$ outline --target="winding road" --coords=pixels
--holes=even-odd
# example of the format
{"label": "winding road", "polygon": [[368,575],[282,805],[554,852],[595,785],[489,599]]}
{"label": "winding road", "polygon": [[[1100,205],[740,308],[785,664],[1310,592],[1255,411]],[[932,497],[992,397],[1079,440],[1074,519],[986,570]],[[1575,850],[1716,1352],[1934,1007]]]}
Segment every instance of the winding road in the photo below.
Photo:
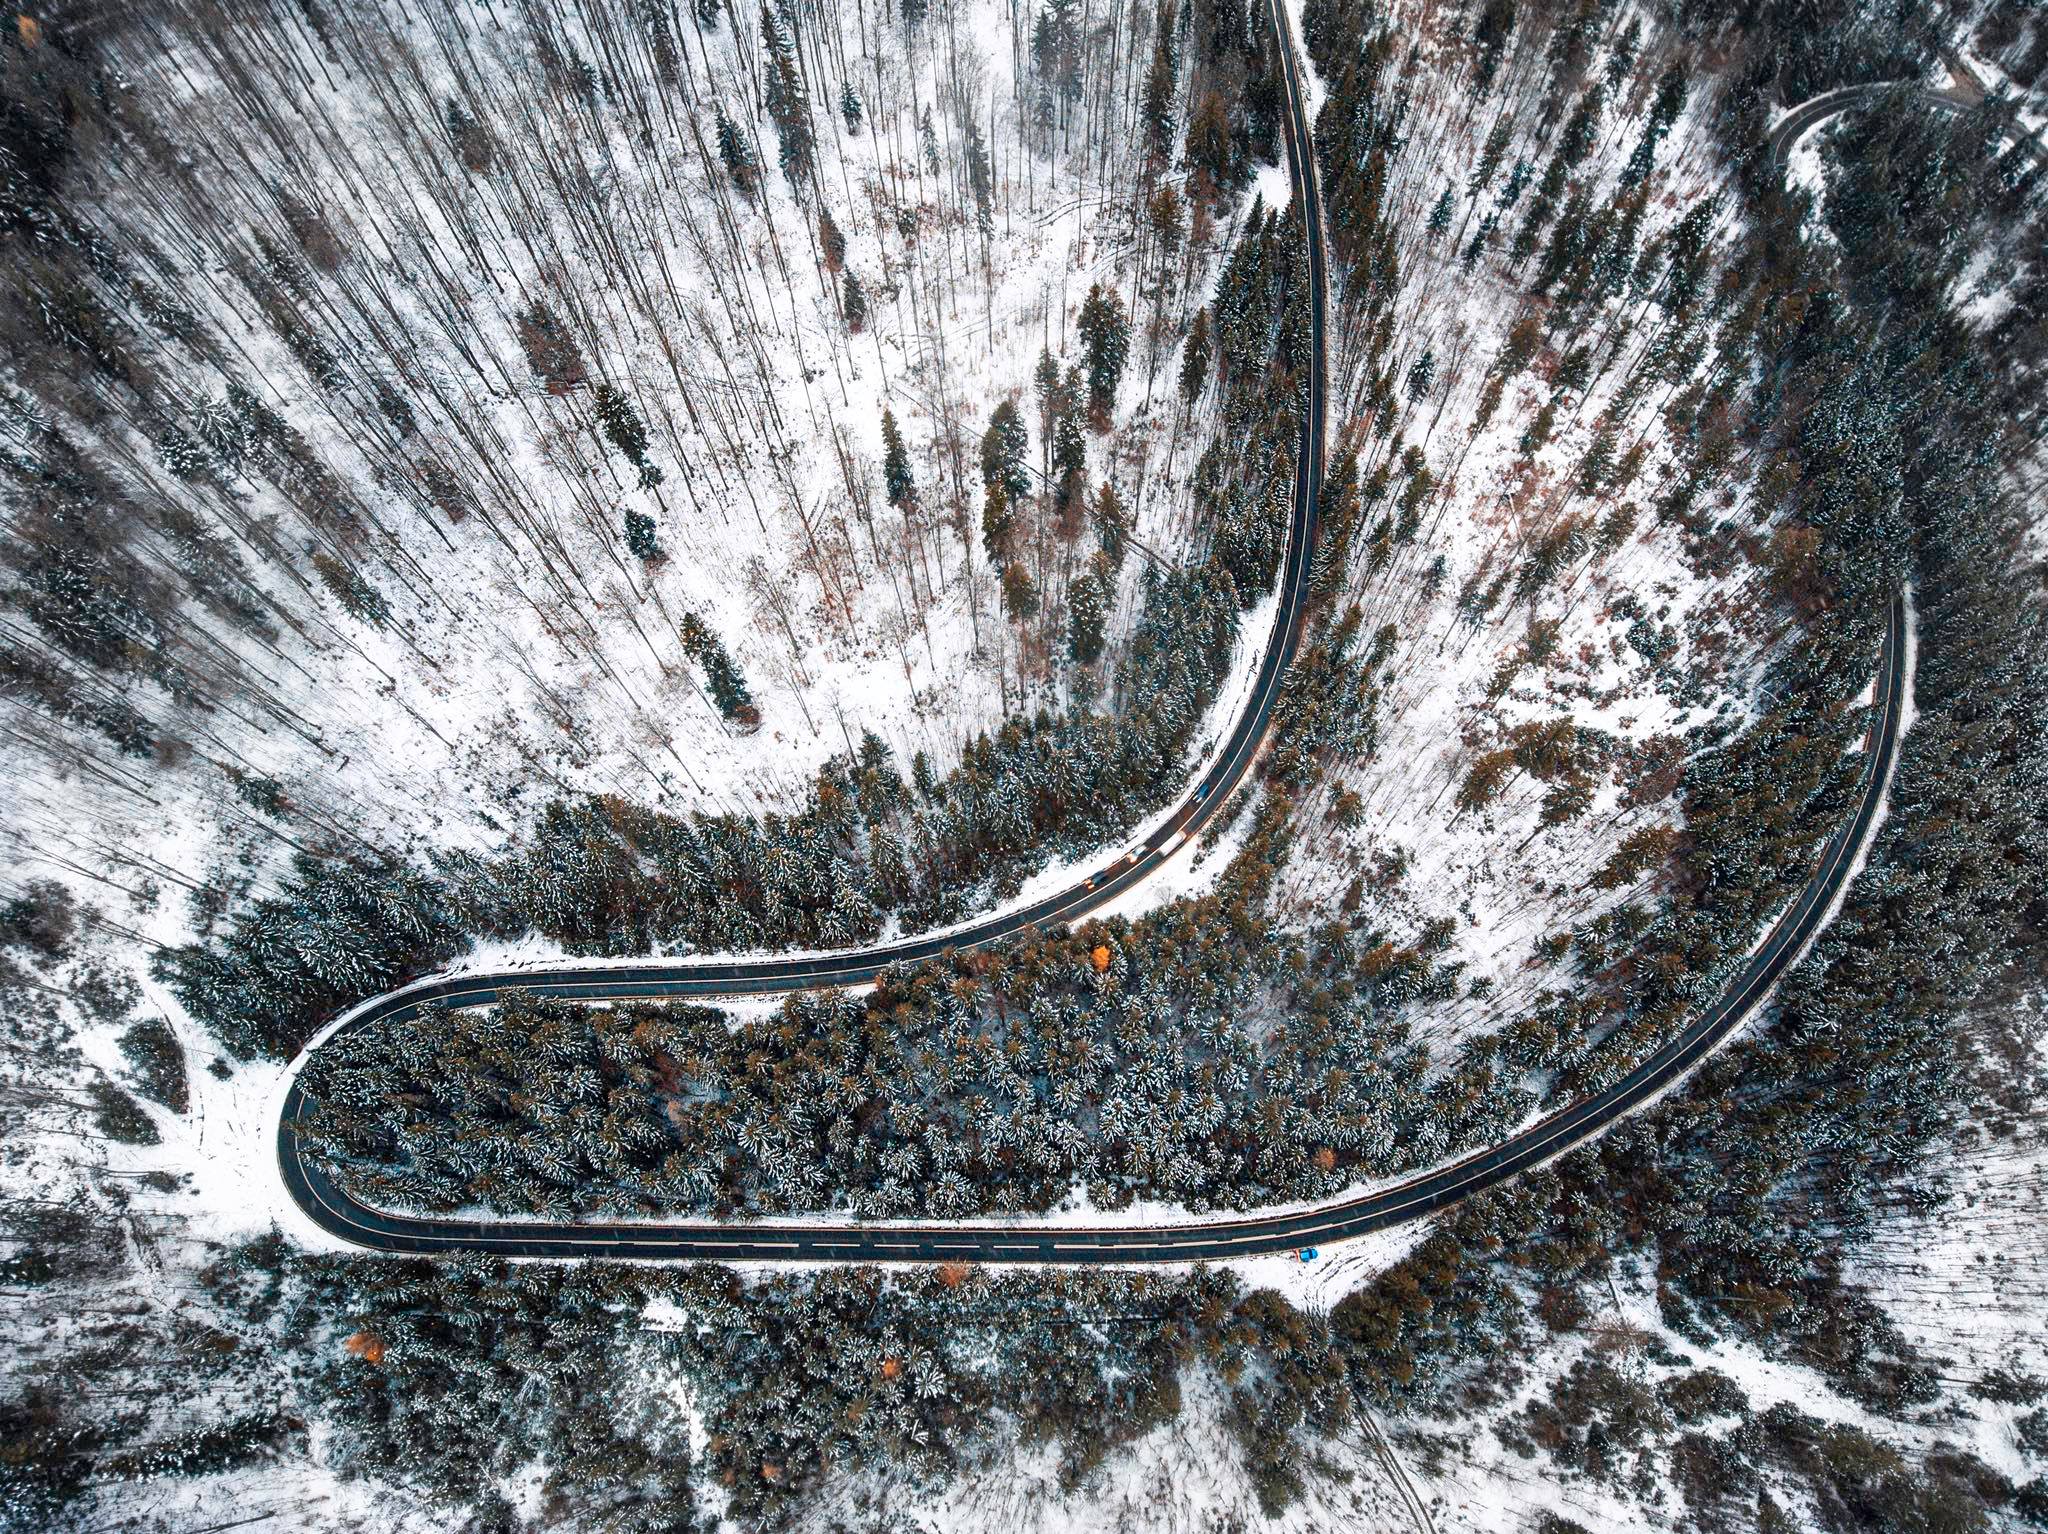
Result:
{"label": "winding road", "polygon": [[1890,81],[1845,86],[1821,93],[1790,109],[1773,127],[1766,142],[1772,168],[1781,174],[1788,168],[1791,153],[1803,137],[1825,121],[1885,92],[1905,88],[1915,90],[1927,104],[1951,113],[1966,111],[1983,100],[1984,90],[1965,65],[1951,54],[1947,60],[1954,83],[1942,90],[1931,89],[1913,81]]}
{"label": "winding road", "polygon": [[1894,598],[1881,657],[1865,766],[1854,811],[1828,841],[1814,875],[1717,1000],[1614,1085],[1546,1116],[1495,1147],[1371,1192],[1306,1209],[1148,1226],[1084,1226],[976,1221],[943,1224],[665,1221],[569,1223],[424,1217],[388,1213],[363,1205],[339,1188],[318,1156],[304,1152],[294,1126],[308,1105],[299,1077],[306,1058],[335,1035],[413,1016],[422,1006],[487,1006],[510,990],[591,1002],[710,997],[866,983],[890,965],[916,962],[1083,916],[1144,879],[1212,815],[1244,778],[1258,751],[1302,632],[1324,451],[1326,278],[1315,163],[1294,51],[1280,0],[1267,1],[1284,68],[1288,160],[1295,202],[1304,212],[1311,284],[1312,356],[1293,511],[1273,632],[1245,709],[1215,762],[1161,826],[1090,879],[1027,907],[938,935],[877,949],[831,955],[700,963],[675,961],[433,977],[367,1002],[332,1022],[293,1063],[276,1133],[279,1168],[291,1197],[320,1229],[358,1247],[404,1253],[478,1251],[523,1258],[1124,1264],[1241,1258],[1330,1242],[1418,1219],[1550,1160],[1665,1092],[1746,1019],[1823,926],[1878,818],[1900,735],[1907,669],[1904,594]]}

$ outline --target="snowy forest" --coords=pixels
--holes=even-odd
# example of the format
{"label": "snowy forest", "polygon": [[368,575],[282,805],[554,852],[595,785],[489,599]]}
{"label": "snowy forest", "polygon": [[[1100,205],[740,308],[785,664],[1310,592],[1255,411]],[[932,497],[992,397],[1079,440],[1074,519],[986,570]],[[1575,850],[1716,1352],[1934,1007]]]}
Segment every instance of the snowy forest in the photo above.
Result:
{"label": "snowy forest", "polygon": [[[2048,690],[2040,497],[2048,330],[2048,23],[2016,0],[1913,6],[1628,0],[1123,0],[489,0],[376,13],[308,0],[147,0],[20,14],[0,40],[0,730],[8,860],[0,875],[0,1304],[0,1529],[951,1529],[1970,1530],[2048,1528],[2048,1248],[2041,1199]],[[1545,1166],[1424,1220],[1299,1255],[1119,1268],[553,1263],[354,1252],[309,1227],[276,1183],[284,1089],[305,1093],[282,1132],[367,1208],[466,1218],[1171,1222],[1336,1201],[1469,1156],[1624,1080],[1740,974],[1863,794],[1894,593],[1904,592],[1908,716],[1873,829],[1818,936],[1746,1024],[1668,1094]],[[712,1004],[548,999],[421,1011],[305,1049],[346,1009],[427,973],[862,949],[954,928],[1088,878],[1182,802],[1246,706],[1279,614],[1323,355],[1323,459],[1304,611],[1255,764],[1155,875],[1082,919],[888,968],[872,985]],[[1328,289],[1321,343],[1287,96],[1290,48],[1305,94]],[[1853,85],[1854,104],[1795,139],[1792,109]]]}

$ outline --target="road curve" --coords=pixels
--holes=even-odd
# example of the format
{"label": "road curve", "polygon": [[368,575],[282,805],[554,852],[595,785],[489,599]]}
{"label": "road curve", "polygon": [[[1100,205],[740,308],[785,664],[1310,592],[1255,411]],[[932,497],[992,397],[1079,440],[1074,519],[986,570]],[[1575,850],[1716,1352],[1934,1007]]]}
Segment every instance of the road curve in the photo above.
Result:
{"label": "road curve", "polygon": [[1894,597],[1881,657],[1865,766],[1854,811],[1827,843],[1813,876],[1720,997],[1619,1081],[1532,1124],[1501,1144],[1373,1192],[1303,1210],[1140,1227],[965,1222],[948,1224],[662,1221],[559,1223],[419,1217],[369,1209],[340,1189],[318,1157],[303,1153],[294,1124],[307,1106],[298,1073],[311,1052],[336,1034],[411,1016],[423,1005],[486,1006],[511,989],[584,1002],[692,998],[867,982],[893,963],[912,963],[1083,915],[1142,879],[1225,799],[1252,763],[1301,633],[1323,450],[1326,280],[1315,165],[1293,48],[1279,0],[1267,0],[1285,72],[1289,171],[1306,221],[1312,300],[1312,362],[1292,525],[1276,626],[1250,701],[1220,758],[1161,828],[1093,879],[1026,909],[941,936],[845,955],[705,963],[652,962],[591,969],[434,977],[373,1000],[338,1019],[294,1063],[280,1117],[276,1150],[285,1185],[304,1213],[326,1232],[359,1247],[398,1253],[481,1251],[509,1257],[568,1259],[1123,1264],[1229,1259],[1285,1251],[1408,1223],[1552,1159],[1667,1090],[1750,1016],[1824,923],[1876,822],[1899,739],[1906,674],[1904,597]]}
{"label": "road curve", "polygon": [[1815,96],[1791,109],[1772,129],[1766,142],[1772,168],[1782,174],[1798,141],[1826,120],[1850,109],[1865,100],[1902,87],[1915,88],[1929,105],[1951,113],[1965,111],[1971,103],[1959,97],[1932,90],[1910,81],[1891,81],[1841,87]]}

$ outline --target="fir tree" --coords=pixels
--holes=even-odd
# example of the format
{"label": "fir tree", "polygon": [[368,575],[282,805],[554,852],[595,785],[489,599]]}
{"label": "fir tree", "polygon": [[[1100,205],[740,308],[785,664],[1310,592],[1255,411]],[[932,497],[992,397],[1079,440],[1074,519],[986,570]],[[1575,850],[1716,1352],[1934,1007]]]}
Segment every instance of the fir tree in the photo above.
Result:
{"label": "fir tree", "polygon": [[653,518],[636,510],[628,509],[624,516],[625,539],[630,552],[642,560],[651,560],[660,555]]}
{"label": "fir tree", "polygon": [[1184,402],[1190,406],[1199,398],[1207,384],[1212,349],[1208,311],[1204,308],[1197,311],[1193,325],[1184,347],[1179,379],[1179,389]]}
{"label": "fir tree", "polygon": [[1091,566],[1089,570],[1073,580],[1068,587],[1069,626],[1068,633],[1069,656],[1078,664],[1089,665],[1099,659],[1104,648],[1106,622],[1112,589],[1102,573]]}
{"label": "fir tree", "polygon": [[998,403],[980,443],[981,467],[985,496],[983,524],[984,544],[993,562],[1006,557],[1008,539],[1016,504],[1030,492],[1030,477],[1025,461],[1029,442],[1021,415],[1013,401],[1006,399]]}
{"label": "fir tree", "polygon": [[827,208],[821,206],[818,215],[818,232],[823,262],[828,272],[835,275],[840,273],[844,265],[847,246],[845,237]]}
{"label": "fir tree", "polygon": [[1474,197],[1491,184],[1510,141],[1511,131],[1508,115],[1504,114],[1496,121],[1485,143],[1479,160],[1467,181],[1467,193]]}
{"label": "fir tree", "polygon": [[842,275],[842,306],[849,332],[858,334],[863,330],[868,313],[868,304],[864,289],[855,272],[849,267]]}
{"label": "fir tree", "polygon": [[763,101],[778,130],[781,165],[793,186],[800,186],[810,174],[814,157],[808,93],[797,57],[794,37],[784,11],[763,0],[760,17],[763,46]]}
{"label": "fir tree", "polygon": [[1432,238],[1439,238],[1449,229],[1453,212],[1453,192],[1447,185],[1434,206],[1427,222],[1427,231]]}
{"label": "fir tree", "polygon": [[987,143],[978,122],[970,118],[966,124],[968,180],[976,211],[976,227],[985,244],[994,234],[993,203],[993,172]]}
{"label": "fir tree", "polygon": [[849,135],[859,134],[864,118],[864,106],[861,96],[849,77],[842,82],[839,100],[839,106],[844,124]]}
{"label": "fir tree", "polygon": [[1436,364],[1433,349],[1425,348],[1424,352],[1409,368],[1406,379],[1406,392],[1411,403],[1419,402],[1429,394],[1435,382]]}
{"label": "fir tree", "polygon": [[1062,506],[1071,506],[1084,487],[1086,471],[1086,445],[1082,427],[1082,384],[1078,369],[1070,367],[1061,383],[1053,423],[1053,464]]}
{"label": "fir tree", "polygon": [[907,511],[915,502],[915,487],[907,451],[892,412],[885,407],[881,423],[885,454],[884,468],[887,497],[890,504]]}
{"label": "fir tree", "polygon": [[1188,164],[1197,174],[1193,188],[1198,201],[1211,201],[1231,185],[1233,160],[1231,127],[1227,108],[1219,91],[1209,90],[1203,93],[1191,116],[1185,140],[1185,153]]}
{"label": "fir tree", "polygon": [[1105,560],[1108,573],[1112,575],[1122,567],[1130,531],[1126,512],[1113,485],[1106,482],[1100,486],[1091,506],[1091,519],[1097,538],[1099,554]]}
{"label": "fir tree", "polygon": [[1012,562],[1003,570],[1002,589],[1005,609],[1012,619],[1021,622],[1038,611],[1038,596],[1035,584],[1022,563]]}
{"label": "fir tree", "polygon": [[715,143],[720,160],[737,189],[749,200],[754,196],[758,182],[758,161],[751,140],[742,128],[727,115],[722,106],[715,106]]}
{"label": "fir tree", "polygon": [[1152,57],[1147,73],[1141,107],[1141,120],[1144,126],[1149,157],[1157,165],[1170,163],[1173,150],[1173,107],[1176,81],[1172,37],[1177,20],[1172,0],[1166,0],[1158,13]]}
{"label": "fir tree", "polygon": [[679,625],[679,633],[685,652],[702,667],[714,703],[725,717],[748,726],[759,722],[759,712],[754,706],[743,676],[720,640],[695,613],[685,611]]}
{"label": "fir tree", "polygon": [[663,475],[648,457],[648,435],[644,424],[625,396],[607,384],[600,383],[595,391],[596,409],[601,426],[618,451],[637,467],[641,489],[650,489],[662,483]]}
{"label": "fir tree", "polygon": [[1115,289],[1104,290],[1100,283],[1093,285],[1079,315],[1078,328],[1084,346],[1087,365],[1088,401],[1089,414],[1098,431],[1107,431],[1129,345],[1129,322]]}

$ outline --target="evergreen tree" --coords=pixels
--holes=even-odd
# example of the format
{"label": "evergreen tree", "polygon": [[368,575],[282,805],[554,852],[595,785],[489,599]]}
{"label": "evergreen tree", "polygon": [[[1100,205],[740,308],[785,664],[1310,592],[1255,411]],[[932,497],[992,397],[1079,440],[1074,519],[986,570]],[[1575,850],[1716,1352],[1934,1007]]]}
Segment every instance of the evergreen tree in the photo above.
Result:
{"label": "evergreen tree", "polygon": [[1031,483],[1026,461],[1028,438],[1021,415],[1014,402],[1006,398],[996,406],[980,444],[981,470],[985,494],[983,526],[984,544],[993,562],[1006,558],[1008,537],[1016,504],[1029,494]]}
{"label": "evergreen tree", "polygon": [[1146,77],[1141,106],[1141,115],[1150,160],[1159,165],[1169,164],[1173,151],[1173,110],[1176,79],[1173,39],[1177,18],[1172,0],[1165,0],[1158,13],[1152,56]]}
{"label": "evergreen tree", "polygon": [[1113,485],[1106,482],[1100,486],[1091,506],[1091,518],[1097,538],[1100,556],[1106,560],[1107,574],[1114,575],[1122,566],[1130,531],[1126,512]]}
{"label": "evergreen tree", "polygon": [[1099,659],[1104,648],[1106,619],[1113,589],[1103,573],[1091,564],[1090,569],[1072,581],[1068,589],[1069,626],[1068,645],[1070,657],[1080,665],[1089,665]]}
{"label": "evergreen tree", "polygon": [[714,703],[725,717],[746,725],[758,724],[760,715],[753,704],[743,676],[720,640],[695,613],[686,611],[679,625],[679,633],[685,652],[702,667]]}
{"label": "evergreen tree", "polygon": [[1232,132],[1227,109],[1219,92],[1212,89],[1203,92],[1190,118],[1184,149],[1187,163],[1194,171],[1193,191],[1198,201],[1210,202],[1233,184]]}
{"label": "evergreen tree", "polygon": [[1072,506],[1084,487],[1086,471],[1086,445],[1082,425],[1082,385],[1078,369],[1070,367],[1060,385],[1053,423],[1053,464],[1062,506]]}
{"label": "evergreen tree", "polygon": [[862,99],[850,77],[842,81],[839,103],[842,118],[849,136],[859,134],[864,118],[864,105]]}
{"label": "evergreen tree", "polygon": [[1042,346],[1040,357],[1035,365],[1033,376],[1034,392],[1039,412],[1042,471],[1050,478],[1050,455],[1052,447],[1054,423],[1060,396],[1060,375],[1057,363],[1048,347]]}
{"label": "evergreen tree", "polygon": [[659,556],[660,552],[653,519],[649,516],[636,510],[628,509],[624,517],[625,538],[630,552],[642,560],[650,560]]}
{"label": "evergreen tree", "polygon": [[1467,194],[1475,197],[1492,183],[1510,141],[1511,129],[1508,116],[1504,113],[1495,123],[1484,145],[1481,156],[1467,182]]}
{"label": "evergreen tree", "polygon": [[1005,609],[1014,620],[1021,622],[1038,610],[1038,593],[1023,563],[1013,562],[1005,568],[1002,579],[1002,587]]}
{"label": "evergreen tree", "polygon": [[1482,96],[1490,92],[1516,22],[1516,0],[1486,0],[1473,30],[1474,54],[1473,74],[1476,94]]}
{"label": "evergreen tree", "polygon": [[648,456],[648,435],[644,424],[628,399],[608,384],[599,383],[595,392],[596,412],[604,432],[621,454],[637,467],[641,489],[651,489],[663,482],[663,474]]}
{"label": "evergreen tree", "polygon": [[1425,348],[1424,352],[1409,368],[1406,379],[1406,391],[1411,403],[1419,402],[1429,394],[1435,382],[1436,362],[1433,349]]}
{"label": "evergreen tree", "polygon": [[1644,181],[1652,168],[1658,146],[1674,124],[1683,108],[1689,88],[1682,62],[1674,60],[1659,77],[1658,89],[1644,134],[1620,176],[1620,185],[1626,188]]}
{"label": "evergreen tree", "polygon": [[1045,91],[1067,111],[1082,98],[1082,41],[1080,33],[1079,0],[1046,0],[1034,23],[1032,42],[1032,63],[1039,80]]}
{"label": "evergreen tree", "polygon": [[892,412],[885,407],[882,418],[881,427],[885,451],[885,485],[889,503],[905,511],[915,503],[915,487],[906,448]]}
{"label": "evergreen tree", "polygon": [[1206,387],[1211,358],[1211,344],[1208,311],[1205,307],[1197,311],[1193,325],[1184,347],[1179,379],[1179,389],[1184,402],[1191,406]]}
{"label": "evergreen tree", "polygon": [[763,101],[778,132],[781,164],[793,187],[800,187],[810,174],[814,154],[808,94],[788,18],[780,7],[763,0],[760,17],[763,47]]}
{"label": "evergreen tree", "polygon": [[966,124],[968,180],[976,211],[976,228],[985,243],[994,235],[993,202],[993,171],[987,144],[979,123],[970,117]]}
{"label": "evergreen tree", "polygon": [[822,258],[828,272],[837,276],[843,268],[847,249],[845,237],[828,209],[821,205],[818,216],[818,232]]}
{"label": "evergreen tree", "polygon": [[758,161],[751,140],[742,128],[727,115],[722,106],[714,106],[716,147],[721,163],[742,195],[750,199],[754,196],[758,182]]}
{"label": "evergreen tree", "polygon": [[1089,414],[1098,431],[1107,431],[1129,346],[1129,322],[1115,289],[1104,290],[1100,283],[1093,285],[1079,315],[1078,328],[1084,346],[1087,368]]}
{"label": "evergreen tree", "polygon": [[1434,206],[1427,222],[1427,231],[1432,238],[1439,238],[1449,229],[1453,212],[1453,192],[1447,185]]}
{"label": "evergreen tree", "polygon": [[842,275],[842,306],[848,328],[851,333],[859,333],[863,330],[868,313],[868,305],[864,289],[855,272],[850,267]]}

